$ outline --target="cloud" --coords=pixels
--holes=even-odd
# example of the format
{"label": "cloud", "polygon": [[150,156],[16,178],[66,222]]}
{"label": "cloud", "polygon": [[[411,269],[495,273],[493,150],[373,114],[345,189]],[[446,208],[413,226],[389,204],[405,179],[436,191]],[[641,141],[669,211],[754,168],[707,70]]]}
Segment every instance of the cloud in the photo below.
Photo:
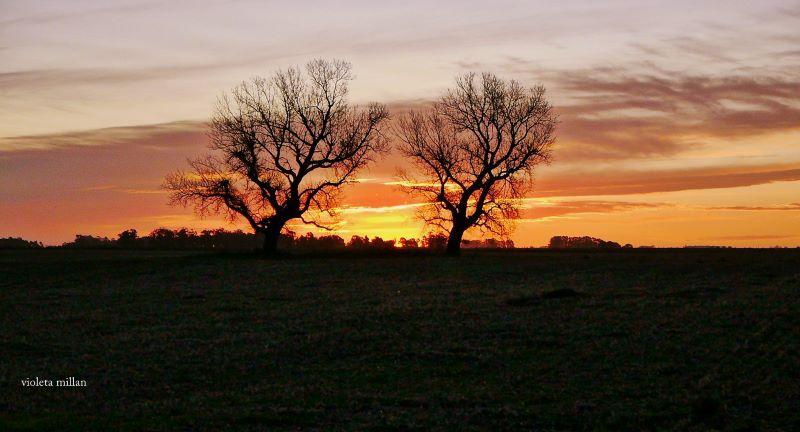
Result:
{"label": "cloud", "polygon": [[563,123],[559,129],[559,136],[562,146],[556,151],[559,157],[569,160],[592,159],[617,159],[659,156],[671,156],[699,146],[709,138],[737,138],[800,128],[800,76],[700,76],[656,70],[646,73],[612,69],[599,68],[577,71],[564,71],[547,73],[556,88],[570,100],[559,107]]}
{"label": "cloud", "polygon": [[794,238],[799,237],[796,235],[736,235],[732,236],[728,236],[706,237],[702,240],[729,241],[736,241],[759,240],[776,240]]}
{"label": "cloud", "polygon": [[[584,66],[576,68],[552,68],[535,61],[509,56],[498,63],[456,62],[455,66],[461,69],[498,71],[500,75],[511,75],[526,83],[540,82],[546,86],[561,120],[555,154],[559,162],[594,160],[613,160],[678,156],[682,153],[709,145],[711,141],[746,138],[800,129],[800,76],[797,72],[797,37],[783,32],[760,34],[753,40],[741,41],[741,28],[714,26],[708,30],[712,36],[681,36],[631,43],[636,60],[618,61],[612,66]],[[698,58],[696,67],[681,67],[683,62]],[[731,46],[745,43],[749,49],[731,50]],[[771,41],[754,45],[754,41]]]}
{"label": "cloud", "polygon": [[543,176],[537,183],[534,195],[543,197],[558,196],[626,195],[691,190],[727,188],[750,186],[783,181],[800,181],[800,164],[746,166],[736,166],[654,171],[572,171]]}
{"label": "cloud", "polygon": [[106,203],[112,195],[137,195],[140,200],[148,196],[160,202],[167,202],[158,191],[165,175],[176,169],[186,167],[186,159],[205,151],[207,139],[200,123],[180,122],[165,124],[122,127],[70,133],[0,139],[0,199],[6,202],[31,202],[39,200],[65,201]]}
{"label": "cloud", "polygon": [[[60,134],[18,137],[0,139],[0,168],[7,187],[0,189],[1,193],[17,195],[29,193],[36,196],[38,187],[52,187],[48,173],[61,173],[63,185],[84,188],[113,185],[120,190],[136,191],[157,190],[164,174],[177,168],[185,167],[185,159],[204,152],[207,140],[203,122],[178,122],[163,124],[122,127]],[[800,162],[791,163],[764,165],[745,165],[640,171],[636,170],[588,169],[545,170],[540,173],[534,192],[537,197],[568,196],[617,195],[748,186],[783,181],[800,181]],[[400,193],[395,180],[388,179],[395,167],[405,162],[400,158],[393,158],[384,168],[375,167],[365,174],[364,181],[347,189],[346,198],[351,205],[397,205],[408,204],[407,197]]]}
{"label": "cloud", "polygon": [[20,93],[33,89],[48,89],[56,87],[70,87],[84,85],[110,85],[127,82],[131,82],[170,77],[180,73],[180,69],[172,68],[130,69],[96,68],[83,68],[81,69],[37,69],[0,73],[0,89],[6,92],[14,91]]}
{"label": "cloud", "polygon": [[415,209],[426,206],[426,203],[413,203],[411,204],[405,204],[386,206],[344,206],[336,210],[340,213],[345,214],[381,213],[392,213]]}
{"label": "cloud", "polygon": [[182,121],[159,124],[116,127],[74,132],[40,135],[23,136],[0,138],[0,154],[5,151],[41,150],[82,146],[108,146],[128,144],[133,144],[151,150],[173,146],[177,142],[182,142],[194,140],[205,141],[205,123],[196,121]]}
{"label": "cloud", "polygon": [[650,209],[667,207],[671,207],[673,204],[665,203],[637,202],[619,201],[589,200],[561,201],[557,201],[533,199],[527,199],[524,206],[524,210],[519,222],[536,222],[578,214],[601,213],[613,213],[644,209]]}
{"label": "cloud", "polygon": [[795,5],[791,6],[788,6],[780,8],[779,11],[782,14],[788,17],[800,20],[800,5]]}
{"label": "cloud", "polygon": [[[734,73],[709,75],[673,71],[650,64],[631,64],[614,67],[597,67],[572,70],[548,69],[518,58],[507,58],[498,66],[473,62],[457,62],[456,66],[463,69],[512,71],[545,84],[561,121],[555,155],[558,162],[604,161],[658,157],[677,157],[682,153],[704,147],[712,140],[749,138],[767,134],[800,130],[800,75],[784,68],[770,74],[756,70],[745,75]],[[424,108],[424,101],[416,100],[402,105],[403,110]],[[659,47],[639,47],[654,53],[670,54]],[[795,50],[781,52],[783,56],[792,56]]]}
{"label": "cloud", "polygon": [[[162,66],[132,67],[88,67],[37,69],[20,70],[0,73],[0,90],[10,95],[14,94],[27,98],[31,91],[40,92],[59,89],[67,92],[65,97],[74,98],[75,89],[81,87],[96,89],[100,87],[118,91],[120,85],[152,81],[160,83],[175,79],[185,80],[192,77],[204,78],[210,76],[218,78],[217,74],[240,68],[249,69],[304,54],[300,52],[285,54],[265,50],[256,55],[242,56],[236,57],[224,54],[212,60],[170,64]],[[4,104],[11,109],[19,108],[13,99]],[[248,75],[241,78],[248,79]]]}
{"label": "cloud", "polygon": [[207,74],[220,69],[232,68],[261,61],[262,57],[257,59],[233,60],[226,62],[213,62],[189,64],[178,64],[166,66],[129,68],[101,67],[34,69],[0,73],[0,89],[6,93],[24,95],[31,90],[44,91],[42,90],[61,89],[72,91],[78,87],[87,87],[96,88],[101,86],[110,87],[124,84],[158,80],[166,80],[180,78],[185,78],[194,74]]}
{"label": "cloud", "polygon": [[[558,161],[611,160],[672,156],[704,146],[708,139],[732,139],[800,129],[800,76],[698,76],[656,69],[645,72],[628,69],[595,68],[576,71],[536,71],[552,84],[551,95],[565,101],[555,104],[562,122],[558,130],[558,142],[555,152]],[[425,109],[431,102],[418,99],[391,103],[388,107],[396,117],[412,109]],[[522,59],[511,59],[515,68],[521,68]]]}
{"label": "cloud", "polygon": [[122,13],[134,13],[156,8],[168,2],[162,1],[155,1],[153,2],[135,2],[131,4],[80,10],[73,8],[66,10],[50,11],[34,14],[20,16],[0,21],[0,29],[6,29],[12,26],[25,26],[33,24],[49,24],[56,21],[67,20],[74,18],[83,18],[90,16],[105,14]]}
{"label": "cloud", "polygon": [[768,206],[732,206],[710,207],[709,210],[719,210],[742,211],[800,211],[800,203],[793,203],[789,204]]}

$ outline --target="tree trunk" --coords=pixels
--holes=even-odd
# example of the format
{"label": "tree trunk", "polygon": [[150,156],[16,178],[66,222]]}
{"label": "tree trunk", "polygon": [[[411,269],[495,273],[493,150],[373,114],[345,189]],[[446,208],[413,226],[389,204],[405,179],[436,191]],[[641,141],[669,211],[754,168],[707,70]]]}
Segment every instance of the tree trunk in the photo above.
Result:
{"label": "tree trunk", "polygon": [[262,251],[265,255],[274,255],[277,251],[277,246],[280,235],[282,229],[282,225],[280,226],[273,226],[269,227],[263,232],[264,236]]}
{"label": "tree trunk", "polygon": [[446,254],[450,256],[460,256],[460,251],[462,238],[465,231],[460,225],[456,224],[455,223],[449,234],[446,249]]}

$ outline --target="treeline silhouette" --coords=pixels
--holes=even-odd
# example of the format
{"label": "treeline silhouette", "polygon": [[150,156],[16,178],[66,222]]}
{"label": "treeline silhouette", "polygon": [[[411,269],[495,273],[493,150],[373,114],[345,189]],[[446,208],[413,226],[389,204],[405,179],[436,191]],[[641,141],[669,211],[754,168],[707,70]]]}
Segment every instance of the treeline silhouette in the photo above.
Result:
{"label": "treeline silhouette", "polygon": [[0,238],[0,249],[31,249],[42,248],[44,247],[41,242],[25,240],[21,238],[7,237],[9,238]]}
{"label": "treeline silhouette", "polygon": [[580,237],[557,236],[550,238],[550,243],[546,246],[551,249],[612,249],[633,248],[629,243],[623,246],[616,242],[603,240],[602,239],[586,236]]}
{"label": "treeline silhouette", "polygon": [[182,249],[248,250],[258,247],[258,239],[256,235],[242,232],[241,230],[229,231],[222,229],[196,231],[191,229],[183,228],[175,230],[164,228],[159,228],[142,237],[135,229],[128,229],[118,234],[116,239],[112,238],[78,234],[73,241],[62,244],[61,248],[76,249],[165,249],[169,250]]}
{"label": "treeline silhouette", "polygon": [[[128,229],[118,234],[116,238],[112,238],[77,234],[75,240],[62,244],[59,248],[76,249],[126,249],[247,251],[259,249],[263,243],[263,236],[259,234],[247,233],[240,230],[229,231],[222,228],[218,229],[197,231],[185,228],[173,230],[165,228],[159,228],[142,237],[135,229]],[[312,233],[301,235],[289,233],[281,235],[278,241],[278,249],[290,251],[328,251],[345,250],[368,251],[384,251],[398,249],[421,249],[444,250],[447,245],[448,238],[446,234],[432,233],[420,238],[401,238],[397,240],[385,240],[379,236],[373,237],[354,235],[348,241],[337,235],[326,235],[316,236]],[[490,238],[483,240],[462,240],[462,248],[514,248],[513,241]],[[27,242],[41,247],[41,243]]]}
{"label": "treeline silhouette", "polygon": [[587,236],[576,237],[564,236],[555,236],[550,239],[550,241],[547,248],[556,249],[609,249],[632,248],[632,245],[628,244],[621,246],[618,242],[609,241]]}

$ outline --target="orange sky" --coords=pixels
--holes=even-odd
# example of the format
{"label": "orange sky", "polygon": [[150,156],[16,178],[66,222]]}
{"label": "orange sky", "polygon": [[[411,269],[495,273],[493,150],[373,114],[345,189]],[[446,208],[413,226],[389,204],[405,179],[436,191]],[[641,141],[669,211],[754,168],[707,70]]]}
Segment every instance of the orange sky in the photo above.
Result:
{"label": "orange sky", "polygon": [[[217,95],[243,79],[318,57],[340,56],[355,63],[354,101],[384,101],[394,113],[434,98],[452,83],[453,76],[472,70],[486,70],[530,84],[544,83],[561,117],[554,163],[539,170],[536,184],[512,238],[520,246],[542,246],[553,235],[589,235],[636,245],[675,246],[709,244],[744,246],[800,246],[800,49],[800,8],[794,2],[702,2],[566,2],[559,3],[505,2],[489,7],[481,2],[465,2],[455,11],[450,4],[344,2],[333,11],[323,2],[306,7],[245,3],[246,15],[212,1],[188,9],[183,2],[77,2],[45,2],[4,2],[0,36],[0,237],[19,236],[55,244],[71,240],[76,233],[112,236],[132,226],[144,234],[157,227],[223,227],[221,219],[199,220],[187,209],[169,207],[159,186],[167,172],[186,167],[185,160],[206,150],[203,123]],[[360,175],[360,181],[346,189],[336,233],[346,238],[354,234],[393,238],[422,236],[423,228],[413,215],[418,205],[397,189],[395,172],[407,163],[391,154]],[[261,26],[257,16],[281,16],[287,19]]]}

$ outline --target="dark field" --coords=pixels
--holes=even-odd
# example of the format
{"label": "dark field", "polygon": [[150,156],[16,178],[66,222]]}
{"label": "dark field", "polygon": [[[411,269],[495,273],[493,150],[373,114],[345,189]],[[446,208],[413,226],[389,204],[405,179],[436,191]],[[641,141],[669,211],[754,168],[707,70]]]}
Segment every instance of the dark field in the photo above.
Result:
{"label": "dark field", "polygon": [[[800,250],[655,250],[612,253],[556,252],[472,252],[459,259],[430,256],[362,257],[298,257],[273,261],[244,256],[176,256],[172,254],[67,251],[3,252],[0,256],[0,430],[302,430],[516,429],[531,430],[800,430]],[[88,381],[85,388],[23,387],[19,380],[36,377],[56,380],[71,376]]]}

